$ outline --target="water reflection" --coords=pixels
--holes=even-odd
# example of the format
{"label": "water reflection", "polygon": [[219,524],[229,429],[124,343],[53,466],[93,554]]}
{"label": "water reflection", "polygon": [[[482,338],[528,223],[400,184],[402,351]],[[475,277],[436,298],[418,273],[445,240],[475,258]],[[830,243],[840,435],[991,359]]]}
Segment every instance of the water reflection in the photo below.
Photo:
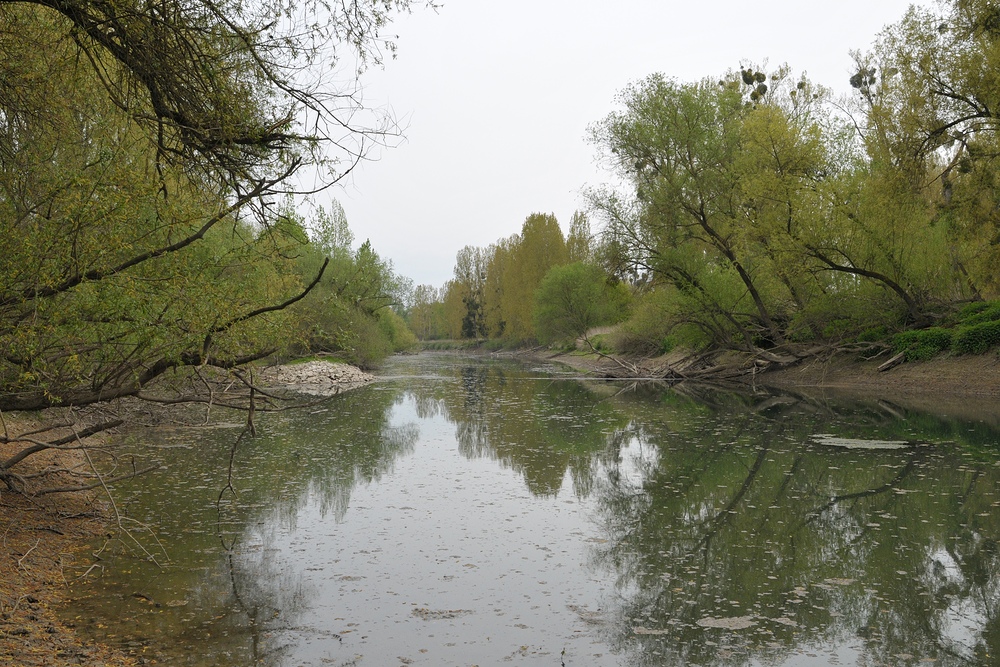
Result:
{"label": "water reflection", "polygon": [[414,385],[409,392],[424,415],[439,414],[456,425],[455,437],[460,452],[470,458],[486,457],[522,474],[529,490],[538,497],[558,495],[568,471],[576,495],[587,496],[604,457],[608,433],[624,425],[625,418],[601,397],[575,381],[558,380],[544,373],[555,369],[534,369],[488,359],[471,360],[454,371],[454,385],[459,391],[441,391],[439,385]]}
{"label": "water reflection", "polygon": [[[934,660],[939,664],[985,664],[998,645],[998,558],[997,465],[978,463],[976,442],[928,444],[926,435],[966,435],[955,424],[872,405],[829,404],[792,397],[732,395],[701,389],[695,410],[685,410],[677,394],[661,403],[662,419],[638,419],[625,449],[656,449],[656,459],[642,458],[629,476],[611,468],[596,491],[607,543],[594,550],[594,561],[615,577],[622,596],[615,609],[614,643],[635,665],[784,663],[791,664],[914,664]],[[845,437],[905,441],[913,443],[896,450],[837,447],[814,435],[833,431]],[[650,414],[646,406],[633,403],[634,414]]]}
{"label": "water reflection", "polygon": [[289,565],[289,551],[278,544],[299,529],[298,523],[306,507],[322,520],[342,521],[356,486],[378,482],[400,457],[412,452],[418,434],[415,424],[389,424],[390,413],[401,392],[372,388],[335,397],[330,402],[309,412],[265,417],[267,435],[243,442],[237,449],[231,491],[227,490],[229,455],[240,428],[167,428],[143,435],[143,449],[164,462],[164,471],[122,487],[118,503],[131,531],[103,551],[98,565],[103,574],[93,587],[74,589],[78,596],[69,612],[73,620],[96,637],[109,641],[121,641],[140,654],[152,643],[162,663],[200,665],[280,665],[295,655],[294,645],[278,637],[282,631],[296,627],[302,612],[322,593],[302,570]]}
{"label": "water reflection", "polygon": [[261,422],[262,435],[238,450],[233,494],[222,494],[233,430],[162,432],[156,445],[184,445],[167,451],[168,472],[129,488],[120,505],[130,520],[153,526],[172,562],[161,569],[122,550],[71,613],[95,619],[90,632],[137,648],[152,640],[162,663],[199,665],[422,664],[659,665],[985,665],[1000,651],[1000,461],[996,423],[951,419],[885,402],[834,400],[800,395],[585,381],[559,368],[490,359],[424,355],[396,360],[381,383],[337,398],[313,413],[273,415]]}

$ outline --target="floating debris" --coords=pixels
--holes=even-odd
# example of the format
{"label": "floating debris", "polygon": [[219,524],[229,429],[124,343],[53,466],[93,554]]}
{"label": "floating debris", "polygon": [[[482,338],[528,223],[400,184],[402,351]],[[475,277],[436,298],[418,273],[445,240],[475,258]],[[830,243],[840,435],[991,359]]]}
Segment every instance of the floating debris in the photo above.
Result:
{"label": "floating debris", "polygon": [[572,611],[584,622],[590,625],[599,625],[604,623],[604,615],[599,611],[591,611],[584,606],[572,604],[568,604],[567,608]]}
{"label": "floating debris", "polygon": [[895,450],[910,447],[912,443],[905,441],[872,440],[860,439],[844,438],[828,434],[815,434],[810,437],[819,444],[850,449],[883,450]]}
{"label": "floating debris", "polygon": [[474,613],[472,610],[459,609],[449,610],[433,610],[421,607],[419,608],[414,608],[411,614],[424,620],[434,620],[449,619]]}
{"label": "floating debris", "polygon": [[743,616],[739,617],[720,618],[706,617],[696,621],[696,625],[701,627],[737,630],[749,628],[755,626],[756,622],[752,616]]}

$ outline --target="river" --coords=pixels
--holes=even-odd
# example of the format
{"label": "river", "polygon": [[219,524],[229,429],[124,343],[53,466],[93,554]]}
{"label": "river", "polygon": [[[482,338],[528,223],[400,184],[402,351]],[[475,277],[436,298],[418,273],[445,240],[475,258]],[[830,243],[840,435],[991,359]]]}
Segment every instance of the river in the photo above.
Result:
{"label": "river", "polygon": [[240,428],[224,423],[211,428],[162,428],[123,445],[163,461],[164,470],[116,489],[115,505],[127,531],[97,546],[101,558],[87,571],[69,572],[73,601],[64,615],[85,636],[123,646],[162,665],[370,666],[419,665],[659,666],[994,665],[1000,649],[1000,411],[967,419],[907,409],[890,401],[871,402],[777,393],[587,380],[565,367],[482,357],[424,354],[391,359],[375,383],[304,410],[260,415],[257,437],[240,443],[228,478],[230,453]]}

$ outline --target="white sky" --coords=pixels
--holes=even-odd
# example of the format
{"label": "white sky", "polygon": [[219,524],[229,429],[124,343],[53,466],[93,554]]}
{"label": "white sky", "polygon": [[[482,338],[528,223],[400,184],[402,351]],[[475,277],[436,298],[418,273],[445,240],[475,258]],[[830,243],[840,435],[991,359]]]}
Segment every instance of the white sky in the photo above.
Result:
{"label": "white sky", "polygon": [[610,180],[596,167],[594,147],[586,142],[586,128],[615,109],[615,95],[629,83],[657,71],[686,82],[717,75],[746,64],[777,66],[783,63],[838,92],[847,92],[852,63],[849,50],[866,50],[883,27],[902,18],[909,0],[754,0],[677,1],[667,0],[445,0],[439,12],[420,9],[395,21],[387,32],[398,35],[398,58],[364,75],[364,95],[367,105],[390,107],[407,125],[404,142],[358,167],[344,187],[330,193],[341,202],[358,243],[368,238],[381,257],[393,260],[396,271],[420,284],[440,286],[451,277],[457,251],[465,245],[483,246],[520,231],[523,220],[533,212],[554,213],[566,231],[572,212],[583,207],[580,190]]}

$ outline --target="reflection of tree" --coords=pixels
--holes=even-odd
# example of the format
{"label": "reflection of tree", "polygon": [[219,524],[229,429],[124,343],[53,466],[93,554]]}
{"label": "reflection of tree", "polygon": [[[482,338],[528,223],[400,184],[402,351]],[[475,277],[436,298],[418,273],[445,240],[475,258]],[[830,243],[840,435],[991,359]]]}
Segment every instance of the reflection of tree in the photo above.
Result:
{"label": "reflection of tree", "polygon": [[[810,435],[831,431],[882,439],[919,440],[924,434],[884,409],[763,396],[755,398],[696,388],[686,395],[636,397],[617,403],[635,419],[622,449],[651,448],[658,453],[624,473],[620,462],[608,466],[597,492],[608,540],[595,551],[595,561],[617,573],[619,596],[613,642],[637,664],[743,664],[752,660],[776,660],[807,647],[853,643],[873,661],[887,663],[898,654],[937,658],[940,664],[975,664],[996,644],[1000,587],[996,512],[983,512],[1000,476],[995,465],[973,465],[948,448],[916,445],[899,451],[844,450],[811,443]],[[742,631],[702,627],[708,618],[749,617],[755,625]],[[956,433],[960,428],[934,423],[928,431]]]}
{"label": "reflection of tree", "polygon": [[[128,621],[122,640],[156,637],[159,645],[176,648],[180,655],[190,655],[195,645],[203,664],[280,664],[286,652],[274,639],[280,630],[290,628],[313,592],[303,586],[300,573],[278,561],[279,554],[272,547],[277,534],[294,526],[298,513],[309,504],[318,506],[322,514],[342,519],[355,486],[373,481],[390,471],[397,459],[412,451],[418,435],[415,424],[392,425],[389,418],[401,391],[381,384],[340,395],[309,413],[302,411],[266,415],[259,420],[259,436],[241,445],[234,471],[235,498],[229,493],[218,507],[219,489],[225,486],[229,447],[236,434],[232,429],[162,431],[163,445],[189,445],[162,451],[167,469],[123,490],[121,509],[146,524],[156,525],[159,538],[167,546],[172,562],[161,570],[141,562],[128,566],[143,574],[103,581],[106,596],[126,600],[115,615]],[[157,592],[157,608],[132,595],[135,586]],[[170,512],[163,511],[162,499],[170,497]]]}
{"label": "reflection of tree", "polygon": [[488,457],[523,475],[532,494],[545,496],[558,494],[568,470],[577,495],[588,495],[596,473],[600,453],[605,450],[608,434],[623,423],[613,408],[575,381],[539,378],[519,365],[486,360],[480,361],[471,360],[456,370],[458,392],[445,394],[440,399],[445,416],[456,425],[456,437],[461,453],[469,458]]}
{"label": "reflection of tree", "polygon": [[[317,502],[323,515],[330,513],[339,522],[347,511],[352,491],[357,485],[375,482],[392,469],[397,459],[412,452],[419,433],[415,424],[393,426],[389,422],[392,411],[402,392],[381,387],[354,391],[340,396],[324,411],[311,414],[292,414],[271,426],[271,437],[256,443],[254,455],[261,458],[253,467],[258,473],[252,478],[239,481],[246,491],[259,487],[277,501],[269,511],[276,512],[284,522],[292,522],[303,505]],[[272,473],[278,480],[266,479]]]}

